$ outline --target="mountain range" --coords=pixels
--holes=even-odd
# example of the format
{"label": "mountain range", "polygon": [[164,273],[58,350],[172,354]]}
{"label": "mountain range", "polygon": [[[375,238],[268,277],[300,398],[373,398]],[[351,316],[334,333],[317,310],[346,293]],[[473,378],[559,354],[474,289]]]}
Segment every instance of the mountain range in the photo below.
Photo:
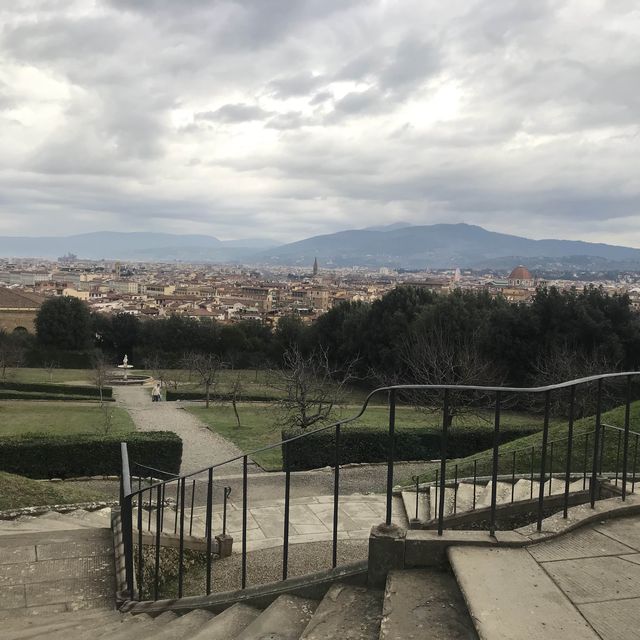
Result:
{"label": "mountain range", "polygon": [[347,267],[354,266],[404,268],[505,268],[522,262],[536,269],[538,265],[585,270],[640,269],[640,249],[589,242],[551,239],[539,240],[489,231],[479,226],[464,224],[411,225],[407,223],[395,223],[391,225],[319,235],[295,242],[276,246],[270,241],[258,238],[230,241],[222,241],[212,236],[153,233],[100,232],[62,237],[0,237],[0,256],[55,258],[71,252],[85,259],[109,259],[155,261],[175,261],[301,266],[310,265],[317,257],[320,267]]}

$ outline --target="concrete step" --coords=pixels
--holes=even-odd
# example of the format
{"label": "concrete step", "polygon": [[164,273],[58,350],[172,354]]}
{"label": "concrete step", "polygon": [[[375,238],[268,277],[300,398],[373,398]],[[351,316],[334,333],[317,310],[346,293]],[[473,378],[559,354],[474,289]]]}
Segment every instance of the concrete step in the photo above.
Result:
{"label": "concrete step", "polygon": [[383,615],[379,638],[383,640],[405,640],[427,638],[431,640],[477,640],[477,635],[456,581],[452,573],[430,568],[429,569],[395,570],[388,574],[384,598]]}
{"label": "concrete step", "polygon": [[[498,481],[496,484],[496,504],[506,504],[511,502],[512,484],[509,482]],[[491,506],[492,490],[493,482],[489,480],[478,499],[477,508],[485,508]]]}
{"label": "concrete step", "polygon": [[552,638],[578,638],[582,640],[598,640],[597,636],[564,594],[525,549],[483,548],[470,547],[449,547],[448,556],[479,636],[484,640],[548,640]]}
{"label": "concrete step", "polygon": [[86,626],[98,625],[99,626],[106,626],[120,623],[120,614],[115,611],[99,611],[91,610],[89,611],[70,612],[47,616],[27,616],[4,619],[0,622],[3,640],[24,640],[46,638],[67,638],[79,625]]}
{"label": "concrete step", "polygon": [[[544,489],[544,494],[545,496],[561,494],[564,493],[565,487],[565,481],[566,480],[554,477],[545,482]],[[539,482],[538,485],[538,491],[539,489]]]}
{"label": "concrete step", "polygon": [[160,620],[160,616],[154,620],[154,632],[148,636],[150,640],[190,640],[203,627],[214,618],[214,614],[204,610],[194,610],[186,614],[170,621],[164,623]]}
{"label": "concrete step", "polygon": [[[430,488],[429,502],[430,510],[430,519],[438,518],[440,501],[440,487],[438,486],[437,488],[433,487]],[[453,509],[455,494],[455,489],[451,487],[445,487],[444,509],[443,510],[445,517],[453,513]]]}
{"label": "concrete step", "polygon": [[538,482],[533,482],[525,478],[517,479],[514,489],[514,501],[525,501],[537,496],[536,491],[539,486]]}
{"label": "concrete step", "polygon": [[157,625],[162,623],[155,620],[146,614],[139,614],[141,615],[131,616],[125,619],[119,629],[108,636],[108,640],[141,640],[152,635],[154,631],[158,629]]}
{"label": "concrete step", "polygon": [[280,640],[299,640],[300,636],[309,622],[318,605],[316,601],[291,595],[281,595],[237,636],[237,640],[265,640],[271,637]]}
{"label": "concrete step", "polygon": [[456,513],[460,513],[473,510],[474,501],[474,489],[476,493],[476,502],[478,489],[473,483],[460,482],[458,486],[456,505]]}
{"label": "concrete step", "polygon": [[381,591],[367,590],[366,588],[340,584],[333,584],[319,605],[301,636],[299,640],[378,640],[379,634],[383,595]]}
{"label": "concrete step", "polygon": [[189,640],[235,640],[261,613],[259,610],[242,603],[236,603],[208,622],[203,625],[198,632],[197,631]]}
{"label": "concrete step", "polygon": [[425,521],[428,519],[429,509],[427,491],[418,491],[418,499],[417,514],[416,511],[416,493],[414,489],[413,491],[402,491],[401,498],[402,498],[403,506],[409,520]]}

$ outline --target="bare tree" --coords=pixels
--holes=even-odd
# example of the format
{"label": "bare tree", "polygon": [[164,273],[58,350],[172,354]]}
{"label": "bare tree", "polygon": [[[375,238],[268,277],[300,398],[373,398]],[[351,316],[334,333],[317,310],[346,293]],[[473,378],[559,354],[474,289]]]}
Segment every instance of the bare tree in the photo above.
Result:
{"label": "bare tree", "polygon": [[[533,386],[546,386],[617,370],[620,362],[610,359],[605,353],[598,351],[583,352],[566,344],[561,347],[551,349],[539,357],[534,366]],[[576,389],[574,409],[574,417],[579,418],[594,414],[596,410],[597,398],[594,385],[582,385]],[[567,415],[569,410],[571,390],[567,388],[554,391],[550,396],[552,415]],[[621,401],[621,382],[613,380],[603,386],[603,396],[604,406],[614,406]],[[541,409],[543,400],[540,393],[530,399],[531,408]]]}
{"label": "bare tree", "polygon": [[169,375],[167,370],[164,367],[161,357],[156,353],[154,353],[144,358],[144,365],[147,370],[151,372],[153,378],[159,382],[161,386],[168,386],[168,379]]}
{"label": "bare tree", "polygon": [[277,372],[271,375],[270,386],[281,393],[282,399],[275,401],[281,412],[281,426],[304,430],[314,426],[319,426],[329,421],[333,408],[343,400],[348,382],[353,379],[352,372],[355,362],[350,363],[338,369],[331,366],[327,351],[321,348],[316,349],[306,357],[297,346],[291,346],[283,355],[283,367]]}
{"label": "bare tree", "polygon": [[50,384],[53,380],[53,374],[56,369],[60,367],[57,361],[51,360],[50,361],[46,361],[43,368],[47,371],[49,378],[49,379]]}
{"label": "bare tree", "polygon": [[220,358],[213,354],[193,353],[186,355],[183,359],[184,365],[198,380],[205,390],[205,398],[206,408],[210,407],[210,398],[211,390],[214,389],[217,382],[222,364]]}
{"label": "bare tree", "polygon": [[240,419],[237,405],[240,398],[244,390],[241,375],[237,372],[232,380],[230,387],[229,393],[230,399],[235,416],[238,428],[242,427]]}
{"label": "bare tree", "polygon": [[106,435],[110,433],[113,427],[114,409],[113,407],[109,406],[109,403],[103,403],[100,407],[102,414],[101,432]]}
{"label": "bare tree", "polygon": [[24,347],[16,341],[14,337],[0,330],[0,379],[4,382],[7,378],[9,369],[19,367],[23,361],[24,355]]}
{"label": "bare tree", "polygon": [[[498,376],[493,364],[480,353],[473,336],[453,335],[439,324],[426,331],[413,330],[401,344],[400,351],[400,359],[404,366],[404,374],[395,378],[394,383],[403,382],[411,384],[438,385],[488,385],[497,384]],[[448,427],[454,418],[465,413],[478,413],[478,409],[486,406],[486,398],[483,394],[460,391],[450,391],[448,395]],[[442,406],[439,400],[440,392],[416,392],[408,395],[408,399],[419,409],[428,412],[442,411]]]}
{"label": "bare tree", "polygon": [[99,391],[100,407],[104,407],[104,403],[103,392],[108,380],[108,366],[101,352],[92,358],[92,377],[94,384]]}

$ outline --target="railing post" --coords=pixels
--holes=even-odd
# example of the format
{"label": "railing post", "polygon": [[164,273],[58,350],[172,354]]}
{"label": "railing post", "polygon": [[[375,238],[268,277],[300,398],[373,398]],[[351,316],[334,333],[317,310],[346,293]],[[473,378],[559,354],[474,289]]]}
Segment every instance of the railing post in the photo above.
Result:
{"label": "railing post", "polygon": [[290,503],[290,463],[289,444],[285,443],[285,453],[284,457],[285,463],[285,485],[284,508],[283,550],[282,579],[286,580],[288,576],[289,535]]}
{"label": "railing post", "polygon": [[183,594],[184,568],[184,527],[185,505],[185,489],[186,477],[179,481],[180,487],[180,516],[179,539],[179,552],[178,575],[178,598],[182,598]]}
{"label": "railing post", "polygon": [[445,389],[444,393],[443,412],[443,421],[441,441],[440,479],[440,490],[438,506],[438,535],[441,536],[443,532],[444,506],[445,502],[446,466],[448,430],[450,417],[449,396],[449,389]]}
{"label": "railing post", "polygon": [[600,438],[602,426],[601,427],[602,393],[603,382],[601,378],[598,380],[597,395],[596,420],[594,438],[594,450],[590,489],[590,504],[593,509],[595,507],[598,471],[598,455],[600,447]]}
{"label": "railing post", "polygon": [[245,590],[247,579],[247,526],[248,494],[248,457],[246,454],[243,458],[243,478],[242,482],[243,488],[242,524],[242,541],[241,564],[241,588]]}
{"label": "railing post", "polygon": [[389,393],[389,421],[388,444],[387,482],[386,492],[386,515],[385,522],[387,526],[391,525],[392,517],[392,498],[394,471],[395,443],[395,424],[396,402],[396,393],[395,389],[391,389]]}
{"label": "railing post", "polygon": [[622,500],[626,501],[627,485],[627,478],[628,474],[627,470],[628,462],[629,437],[630,425],[631,384],[631,376],[627,376],[627,381],[626,393],[625,412],[624,433],[623,454],[622,485]]}
{"label": "railing post", "polygon": [[127,597],[131,599],[135,598],[134,589],[133,535],[131,480],[127,446],[126,442],[121,442],[121,462],[122,468],[121,472],[120,493],[120,513],[125,563],[125,576],[127,588]]}
{"label": "railing post", "polygon": [[207,490],[206,519],[205,530],[206,528],[206,594],[210,596],[211,590],[211,574],[212,552],[212,522],[213,500],[213,468],[208,469]]}
{"label": "railing post", "polygon": [[492,478],[491,501],[490,530],[490,535],[494,537],[496,528],[496,513],[497,491],[498,468],[499,462],[500,428],[501,396],[499,390],[496,394],[494,421],[493,456],[492,461]]}
{"label": "railing post", "polygon": [[332,566],[334,569],[337,565],[337,552],[338,530],[339,508],[339,495],[340,473],[340,437],[341,435],[340,424],[336,425],[335,440],[334,476],[334,487],[333,520],[332,543]]}
{"label": "railing post", "polygon": [[565,480],[564,499],[563,516],[566,520],[568,516],[568,505],[570,488],[571,474],[571,466],[573,450],[573,440],[574,420],[576,388],[575,385],[571,387],[568,430],[568,437],[566,453],[567,457],[566,459]]}
{"label": "railing post", "polygon": [[544,495],[544,486],[546,475],[546,459],[548,438],[550,411],[550,391],[545,391],[545,409],[544,414],[543,437],[541,455],[541,461],[539,481],[538,509],[537,520],[537,530],[541,532],[542,526]]}

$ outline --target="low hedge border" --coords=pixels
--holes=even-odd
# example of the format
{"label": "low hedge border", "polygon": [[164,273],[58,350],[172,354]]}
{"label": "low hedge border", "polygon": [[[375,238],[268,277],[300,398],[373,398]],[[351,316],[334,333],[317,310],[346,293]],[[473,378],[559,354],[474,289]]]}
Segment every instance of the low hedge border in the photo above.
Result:
{"label": "low hedge border", "polygon": [[175,474],[179,473],[182,454],[182,439],[173,432],[157,431],[150,432],[117,433],[105,435],[97,434],[80,434],[64,436],[53,436],[45,434],[27,434],[20,436],[10,436],[0,439],[0,470],[36,479],[59,478],[69,478],[81,476],[108,475],[121,475],[121,459],[120,442],[127,442],[130,462],[159,468]]}
{"label": "low hedge border", "polygon": [[[71,395],[93,397],[100,398],[100,393],[99,389],[93,386],[57,384],[49,383],[32,383],[14,382],[10,381],[8,382],[0,382],[0,390],[19,392],[23,392],[42,393],[56,395]],[[103,387],[102,394],[104,399],[108,399],[112,397],[113,391],[111,387]]]}
{"label": "low hedge border", "polygon": [[[53,394],[33,392],[24,392],[0,389],[0,400],[49,400],[58,401],[81,402],[91,402],[98,403],[100,398],[96,397],[83,395],[69,395]],[[104,398],[104,402],[115,402],[115,398]]]}
{"label": "low hedge border", "polygon": [[[335,465],[335,429],[328,429],[296,440],[282,447],[283,469],[286,470],[288,461],[290,471],[301,471]],[[388,433],[384,430],[355,426],[346,426],[341,429],[339,460],[339,464],[385,462],[388,458]],[[439,459],[441,451],[441,430],[425,426],[424,430],[403,430],[397,428],[394,447],[396,461]],[[493,430],[482,427],[453,427],[448,430],[447,446],[449,458],[461,458],[490,449],[493,445]],[[503,427],[500,431],[500,442],[504,443],[539,432],[540,428],[513,428]],[[283,441],[300,434],[300,431],[282,431]]]}
{"label": "low hedge border", "polygon": [[[166,401],[173,401],[182,400],[189,401],[204,401],[206,398],[204,391],[178,391],[166,390]],[[274,402],[280,399],[273,396],[255,394],[242,394],[237,397],[237,402]],[[231,394],[217,393],[210,393],[210,401],[226,401],[230,402],[232,398]]]}

